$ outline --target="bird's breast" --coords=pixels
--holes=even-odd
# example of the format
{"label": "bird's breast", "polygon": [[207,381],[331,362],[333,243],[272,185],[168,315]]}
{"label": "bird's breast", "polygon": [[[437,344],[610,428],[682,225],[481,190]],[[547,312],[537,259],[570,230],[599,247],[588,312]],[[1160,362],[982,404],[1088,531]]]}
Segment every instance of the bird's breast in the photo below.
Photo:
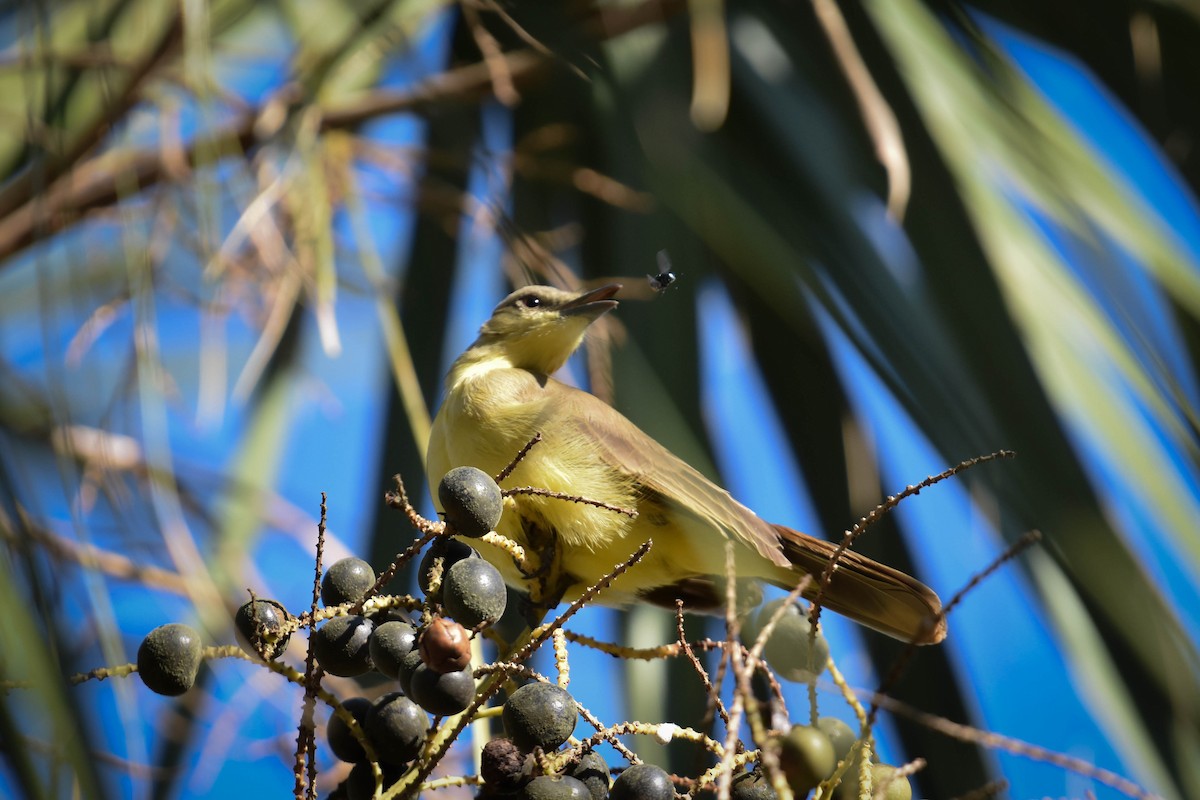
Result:
{"label": "bird's breast", "polygon": [[[434,423],[427,460],[429,481],[434,486],[447,471],[458,466],[474,466],[494,476],[500,473],[537,433],[542,437],[501,484],[507,490],[528,487],[568,496],[587,498],[621,508],[634,509],[637,503],[635,481],[600,458],[594,443],[583,435],[561,385],[522,370],[493,368],[451,386]],[[634,520],[609,508],[538,494],[512,493],[497,531],[528,548],[538,545],[536,533],[548,534],[560,552],[562,568],[584,582],[594,582],[641,544],[630,536]],[[509,583],[522,583],[515,569],[498,563]]]}

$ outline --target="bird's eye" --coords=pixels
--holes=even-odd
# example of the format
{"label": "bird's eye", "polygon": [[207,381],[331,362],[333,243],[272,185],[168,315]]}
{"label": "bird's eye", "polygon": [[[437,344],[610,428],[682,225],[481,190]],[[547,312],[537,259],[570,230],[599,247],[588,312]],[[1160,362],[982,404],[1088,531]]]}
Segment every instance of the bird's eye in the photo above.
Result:
{"label": "bird's eye", "polygon": [[525,296],[517,299],[517,304],[526,308],[533,308],[539,306],[541,301],[537,296]]}

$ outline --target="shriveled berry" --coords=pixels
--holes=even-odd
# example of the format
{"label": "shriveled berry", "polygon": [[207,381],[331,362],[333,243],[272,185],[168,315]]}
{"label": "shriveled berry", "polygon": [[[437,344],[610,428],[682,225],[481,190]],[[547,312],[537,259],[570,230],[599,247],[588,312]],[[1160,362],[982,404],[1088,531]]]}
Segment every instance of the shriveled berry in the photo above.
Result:
{"label": "shriveled berry", "polygon": [[503,707],[502,718],[508,736],[526,753],[536,747],[549,751],[556,749],[568,739],[573,732],[577,721],[577,706],[570,693],[556,685],[539,682],[533,682],[520,687],[510,695]]}
{"label": "shriveled berry", "polygon": [[438,496],[443,508],[447,525],[453,529],[453,533],[471,538],[478,538],[495,529],[502,515],[502,494],[494,480],[486,473],[474,467],[465,466],[453,469],[444,476],[438,487]]}
{"label": "shriveled berry", "polygon": [[609,775],[609,768],[603,757],[594,751],[589,751],[581,757],[579,761],[568,768],[566,774],[582,782],[588,790],[593,800],[604,800],[608,795],[611,783]]}
{"label": "shriveled berry", "polygon": [[674,800],[675,795],[673,785],[668,773],[660,767],[650,764],[644,763],[631,766],[621,773],[613,783],[609,796],[611,800]]}
{"label": "shriveled berry", "polygon": [[369,655],[374,668],[383,675],[393,679],[398,678],[401,660],[416,648],[417,630],[413,625],[407,622],[392,620],[378,625],[373,629],[369,641]]}
{"label": "shriveled berry", "polygon": [[422,663],[413,672],[410,682],[410,697],[419,705],[432,714],[442,716],[459,713],[467,708],[475,697],[475,683],[471,671],[467,669],[441,674]]}
{"label": "shriveled berry", "polygon": [[429,720],[425,712],[410,699],[399,692],[384,695],[373,705],[367,714],[365,725],[372,744],[380,761],[397,766],[404,766],[419,754],[429,725]]}
{"label": "shriveled berry", "polygon": [[482,625],[490,625],[498,621],[505,611],[507,600],[507,590],[499,570],[485,559],[464,559],[454,564],[446,571],[443,581],[442,601],[447,613],[467,628],[474,629]]}
{"label": "shriveled berry", "polygon": [[511,739],[499,737],[487,742],[482,748],[480,766],[480,773],[486,784],[501,792],[516,789],[526,777],[525,757]]}
{"label": "shriveled berry", "polygon": [[375,583],[376,578],[373,568],[365,561],[356,557],[347,557],[336,562],[327,569],[321,583],[321,599],[326,607],[335,606],[345,603],[357,603]]}
{"label": "shriveled berry", "polygon": [[[330,717],[326,730],[326,737],[331,750],[340,760],[351,763],[362,761],[366,757],[360,741],[351,733],[350,726],[336,713]],[[352,697],[342,702],[342,706],[355,720],[361,728],[372,705],[371,701],[364,697]]]}
{"label": "shriveled berry", "polygon": [[352,677],[366,673],[371,667],[369,655],[369,639],[374,627],[373,622],[365,617],[355,615],[334,617],[328,620],[312,634],[312,649],[319,664],[330,674],[343,677]]}
{"label": "shriveled berry", "polygon": [[[422,591],[434,602],[441,603],[443,595],[442,587],[446,573],[452,565],[464,559],[480,557],[479,553],[472,547],[458,540],[447,537],[438,537],[425,552],[418,567],[418,582]],[[442,582],[435,593],[430,594],[432,572],[437,558],[442,558]]]}
{"label": "shriveled berry", "polygon": [[796,725],[778,739],[780,765],[794,793],[802,796],[833,773],[836,763],[833,746],[828,736],[817,727]]}
{"label": "shriveled berry", "polygon": [[[823,636],[818,632],[815,638],[810,638],[811,625],[806,611],[799,604],[791,603],[777,623],[762,652],[764,659],[785,680],[796,682],[811,682],[825,669],[829,658],[829,647]],[[764,605],[758,614],[753,625],[748,626],[746,641],[756,638],[766,625],[784,600],[777,600]]]}
{"label": "shriveled berry", "polygon": [[778,795],[772,787],[770,781],[759,771],[743,773],[734,778],[731,787],[730,800],[777,800]]}
{"label": "shriveled berry", "polygon": [[518,794],[519,800],[591,800],[592,796],[587,788],[580,780],[567,776],[558,776],[544,775],[535,778],[525,785]]}
{"label": "shriveled berry", "polygon": [[258,599],[244,603],[235,614],[235,627],[241,647],[248,653],[271,661],[279,657],[285,650],[290,637],[290,633],[284,633],[286,623],[291,619],[291,615],[283,605],[274,600],[266,599]]}
{"label": "shriveled berry", "polygon": [[423,662],[419,650],[414,648],[411,652],[405,655],[401,660],[397,673],[397,680],[400,685],[402,691],[407,695],[412,696],[411,687],[412,678],[417,668],[423,666]]}
{"label": "shriveled berry", "polygon": [[471,661],[471,644],[469,635],[460,623],[440,617],[435,617],[420,635],[419,644],[422,661],[436,672],[443,673],[452,672],[464,669]]}
{"label": "shriveled berry", "polygon": [[187,692],[194,684],[202,660],[200,635],[196,630],[182,623],[169,623],[154,629],[145,638],[139,647],[137,658],[138,673],[144,684],[153,692],[167,696],[176,696]]}

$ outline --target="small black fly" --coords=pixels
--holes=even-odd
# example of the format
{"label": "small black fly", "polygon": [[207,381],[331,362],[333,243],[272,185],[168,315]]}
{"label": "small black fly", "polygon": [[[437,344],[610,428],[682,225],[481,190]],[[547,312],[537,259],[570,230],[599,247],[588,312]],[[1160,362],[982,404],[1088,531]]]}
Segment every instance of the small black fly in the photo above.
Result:
{"label": "small black fly", "polygon": [[670,258],[666,250],[660,250],[657,254],[657,262],[660,273],[656,276],[646,275],[651,288],[660,293],[664,291],[679,278],[672,269]]}

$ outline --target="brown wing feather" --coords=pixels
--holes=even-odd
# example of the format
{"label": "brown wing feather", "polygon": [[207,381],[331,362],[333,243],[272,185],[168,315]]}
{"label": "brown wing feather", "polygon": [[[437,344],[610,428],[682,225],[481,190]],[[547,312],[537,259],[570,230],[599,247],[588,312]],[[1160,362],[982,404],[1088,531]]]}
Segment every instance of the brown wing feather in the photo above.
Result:
{"label": "brown wing feather", "polygon": [[[875,561],[853,551],[844,551],[838,560],[838,565],[822,599],[822,606],[896,638],[921,644],[934,644],[944,639],[947,630],[939,598],[931,589],[905,573]],[[787,557],[802,570],[819,578],[835,551],[837,546],[826,540],[815,538],[783,526],[774,525]],[[815,589],[806,593],[811,598],[815,593]]]}
{"label": "brown wing feather", "polygon": [[[774,564],[819,578],[837,547],[833,543],[764,521],[722,489],[654,440],[614,409],[593,396],[550,379],[545,388],[558,395],[552,403],[557,415],[593,446],[596,456],[637,483],[640,492],[677,518],[690,517],[748,545]],[[850,550],[839,556],[839,565],[822,601],[825,607],[894,637],[923,644],[936,643],[947,635],[938,595],[912,577]]]}
{"label": "brown wing feather", "polygon": [[764,521],[722,489],[646,434],[613,408],[591,395],[558,383],[554,390],[562,393],[563,415],[595,448],[596,455],[615,469],[635,479],[643,492],[666,504],[672,514],[691,517],[749,545],[778,567],[789,565],[771,524]]}

